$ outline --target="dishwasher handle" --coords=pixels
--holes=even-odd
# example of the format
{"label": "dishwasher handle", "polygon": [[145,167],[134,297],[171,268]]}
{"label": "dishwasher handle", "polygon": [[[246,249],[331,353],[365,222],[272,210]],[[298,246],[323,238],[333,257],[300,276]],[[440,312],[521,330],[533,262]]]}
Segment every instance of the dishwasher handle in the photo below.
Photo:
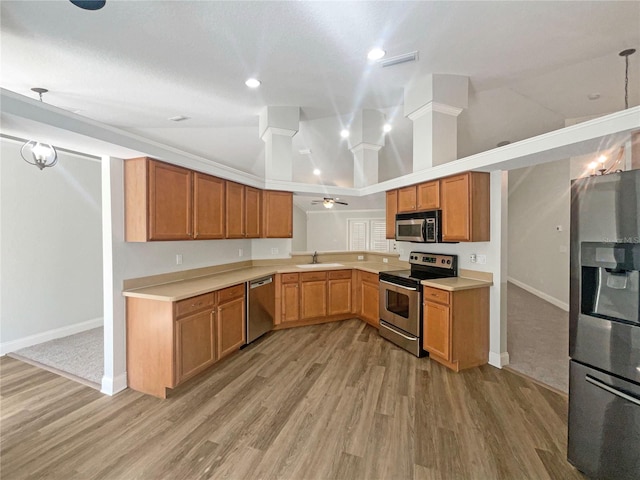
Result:
{"label": "dishwasher handle", "polygon": [[258,288],[258,287],[269,284],[273,282],[273,278],[274,277],[271,276],[260,279],[254,280],[250,282],[250,289]]}

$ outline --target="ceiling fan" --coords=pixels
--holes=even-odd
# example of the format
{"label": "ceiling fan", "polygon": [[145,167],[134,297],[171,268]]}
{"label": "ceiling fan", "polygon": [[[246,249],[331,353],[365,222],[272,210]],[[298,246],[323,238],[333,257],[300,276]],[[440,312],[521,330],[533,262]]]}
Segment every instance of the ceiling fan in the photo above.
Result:
{"label": "ceiling fan", "polygon": [[333,208],[334,204],[347,205],[349,204],[338,200],[340,199],[338,198],[335,199],[331,197],[325,197],[321,200],[313,200],[311,203],[312,205],[321,204],[326,208],[328,209]]}

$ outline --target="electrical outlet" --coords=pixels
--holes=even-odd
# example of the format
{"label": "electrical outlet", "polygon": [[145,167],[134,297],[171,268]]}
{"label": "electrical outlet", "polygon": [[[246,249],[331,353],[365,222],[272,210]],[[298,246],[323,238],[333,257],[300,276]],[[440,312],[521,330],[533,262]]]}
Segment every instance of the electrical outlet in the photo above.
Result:
{"label": "electrical outlet", "polygon": [[181,265],[183,262],[183,255],[181,254],[176,254],[176,265]]}
{"label": "electrical outlet", "polygon": [[359,260],[364,260],[364,256],[362,255],[358,255],[357,258]]}
{"label": "electrical outlet", "polygon": [[238,250],[238,256],[241,257],[243,256],[243,250],[244,249],[240,248]]}
{"label": "electrical outlet", "polygon": [[476,254],[470,254],[469,256],[469,260],[471,263],[475,263],[477,262],[477,258]]}
{"label": "electrical outlet", "polygon": [[279,249],[274,247],[275,248],[271,248],[271,254],[273,255],[277,255],[279,253]]}
{"label": "electrical outlet", "polygon": [[383,258],[383,263],[388,263],[388,258]]}
{"label": "electrical outlet", "polygon": [[487,262],[487,256],[485,255],[477,255],[477,263],[480,264],[486,264]]}

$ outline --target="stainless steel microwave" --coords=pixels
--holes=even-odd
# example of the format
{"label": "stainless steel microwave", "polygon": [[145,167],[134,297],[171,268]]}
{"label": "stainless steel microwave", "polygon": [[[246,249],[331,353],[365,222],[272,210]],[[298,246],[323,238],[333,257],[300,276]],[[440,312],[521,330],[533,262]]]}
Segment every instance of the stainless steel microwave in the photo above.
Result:
{"label": "stainless steel microwave", "polygon": [[403,241],[423,243],[436,243],[442,241],[441,230],[441,221],[442,215],[441,210],[429,210],[431,211],[398,214],[396,215],[395,232],[395,239],[398,241]]}

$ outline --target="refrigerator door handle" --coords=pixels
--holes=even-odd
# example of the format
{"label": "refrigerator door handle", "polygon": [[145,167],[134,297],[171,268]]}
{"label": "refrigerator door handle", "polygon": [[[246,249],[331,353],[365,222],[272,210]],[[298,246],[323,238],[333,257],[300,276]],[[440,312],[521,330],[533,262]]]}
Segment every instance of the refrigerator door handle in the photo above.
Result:
{"label": "refrigerator door handle", "polygon": [[640,399],[637,398],[603,382],[590,375],[586,375],[585,380],[590,383],[608,392],[632,403],[640,407]]}

